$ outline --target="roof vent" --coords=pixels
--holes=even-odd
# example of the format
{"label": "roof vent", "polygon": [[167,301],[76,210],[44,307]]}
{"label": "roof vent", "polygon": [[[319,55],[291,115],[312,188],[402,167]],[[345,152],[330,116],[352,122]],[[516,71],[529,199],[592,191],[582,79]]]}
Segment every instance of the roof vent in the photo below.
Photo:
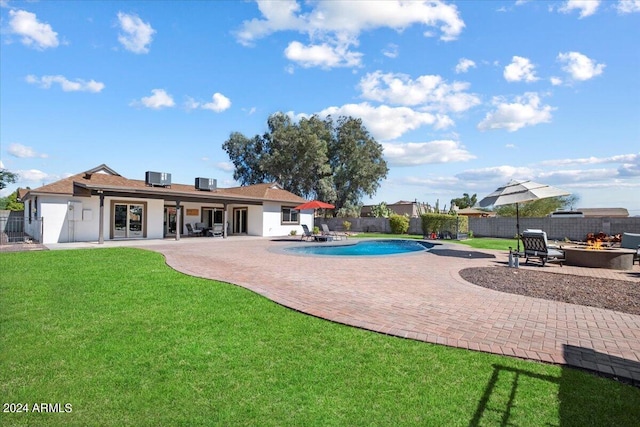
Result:
{"label": "roof vent", "polygon": [[162,172],[155,172],[147,171],[145,175],[145,181],[146,185],[151,186],[171,187],[171,174]]}
{"label": "roof vent", "polygon": [[215,191],[217,188],[217,180],[212,178],[207,178],[197,177],[199,178],[195,178],[195,187],[197,190],[210,191]]}

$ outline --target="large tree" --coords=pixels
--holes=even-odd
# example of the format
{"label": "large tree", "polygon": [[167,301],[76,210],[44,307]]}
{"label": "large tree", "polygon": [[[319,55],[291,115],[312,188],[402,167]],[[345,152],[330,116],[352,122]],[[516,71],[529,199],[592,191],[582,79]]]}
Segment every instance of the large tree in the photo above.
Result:
{"label": "large tree", "polygon": [[5,169],[0,169],[0,190],[4,189],[8,183],[15,183],[19,177],[17,174]]}
{"label": "large tree", "polygon": [[360,120],[349,117],[340,117],[335,124],[331,116],[323,120],[316,116],[303,118],[296,122],[283,113],[276,113],[268,118],[268,131],[262,136],[257,135],[251,139],[237,132],[232,133],[223,146],[235,168],[234,178],[244,185],[273,181],[277,181],[286,189],[305,198],[317,198],[335,204],[337,209],[350,209],[359,204],[364,195],[373,196],[378,188],[382,179],[386,177],[388,168],[383,158],[382,146],[370,136]]}
{"label": "large tree", "polygon": [[383,148],[369,133],[363,125],[361,120],[348,117],[340,117],[337,121],[333,138],[329,146],[329,161],[331,166],[336,194],[335,204],[338,208],[355,206],[360,203],[363,195],[374,196],[380,185],[380,181],[387,176],[388,168],[383,156]]}

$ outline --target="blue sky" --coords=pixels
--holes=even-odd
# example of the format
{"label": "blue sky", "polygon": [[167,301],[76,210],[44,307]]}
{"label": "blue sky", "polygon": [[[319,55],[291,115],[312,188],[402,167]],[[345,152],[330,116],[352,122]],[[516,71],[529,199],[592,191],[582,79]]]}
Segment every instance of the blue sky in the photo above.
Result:
{"label": "blue sky", "polygon": [[265,132],[268,115],[281,111],[298,118],[310,114],[360,117],[371,134],[383,145],[390,171],[374,198],[364,203],[416,200],[443,205],[464,193],[477,194],[480,199],[511,179],[530,179],[560,187],[580,197],[576,207],[626,207],[632,215],[640,215],[640,0],[580,1],[274,1],[194,1],[186,2],[154,1],[0,1],[1,26],[0,63],[0,166],[20,174],[21,180],[0,193],[5,197],[18,186],[33,188],[105,163],[127,178],[144,179],[145,170],[171,172],[174,183],[192,183],[195,177],[216,177],[220,186],[234,186],[232,166],[221,146],[234,130],[251,137]]}

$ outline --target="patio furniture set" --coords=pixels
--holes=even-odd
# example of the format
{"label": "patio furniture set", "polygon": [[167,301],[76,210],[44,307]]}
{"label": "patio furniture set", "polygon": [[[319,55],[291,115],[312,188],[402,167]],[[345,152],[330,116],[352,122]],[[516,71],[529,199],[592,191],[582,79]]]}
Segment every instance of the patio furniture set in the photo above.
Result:
{"label": "patio furniture set", "polygon": [[320,234],[314,234],[311,232],[306,224],[302,224],[303,234],[300,240],[310,240],[320,242],[328,242],[336,240],[341,240],[348,237],[346,233],[340,233],[330,230],[327,224],[321,224],[322,230]]}
{"label": "patio furniture set", "polygon": [[215,224],[211,227],[206,226],[206,224],[202,223],[195,223],[195,227],[188,223],[187,222],[186,227],[188,232],[188,236],[199,237],[205,236],[212,237],[223,237],[223,224]]}
{"label": "patio furniture set", "polygon": [[631,270],[636,261],[640,262],[640,234],[628,233],[623,233],[620,247],[601,247],[597,245],[586,246],[582,245],[565,246],[548,243],[546,232],[539,230],[525,230],[521,236],[524,247],[523,252],[516,255],[525,257],[525,264],[529,263],[530,259],[537,258],[543,266],[548,262],[553,262],[575,266],[621,270]]}

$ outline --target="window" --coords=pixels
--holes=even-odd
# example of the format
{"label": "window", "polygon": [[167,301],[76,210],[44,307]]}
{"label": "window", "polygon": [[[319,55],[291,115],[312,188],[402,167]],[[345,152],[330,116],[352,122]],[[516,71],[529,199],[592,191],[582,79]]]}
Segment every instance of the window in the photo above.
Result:
{"label": "window", "polygon": [[299,224],[299,212],[291,208],[283,207],[282,210],[282,224]]}

